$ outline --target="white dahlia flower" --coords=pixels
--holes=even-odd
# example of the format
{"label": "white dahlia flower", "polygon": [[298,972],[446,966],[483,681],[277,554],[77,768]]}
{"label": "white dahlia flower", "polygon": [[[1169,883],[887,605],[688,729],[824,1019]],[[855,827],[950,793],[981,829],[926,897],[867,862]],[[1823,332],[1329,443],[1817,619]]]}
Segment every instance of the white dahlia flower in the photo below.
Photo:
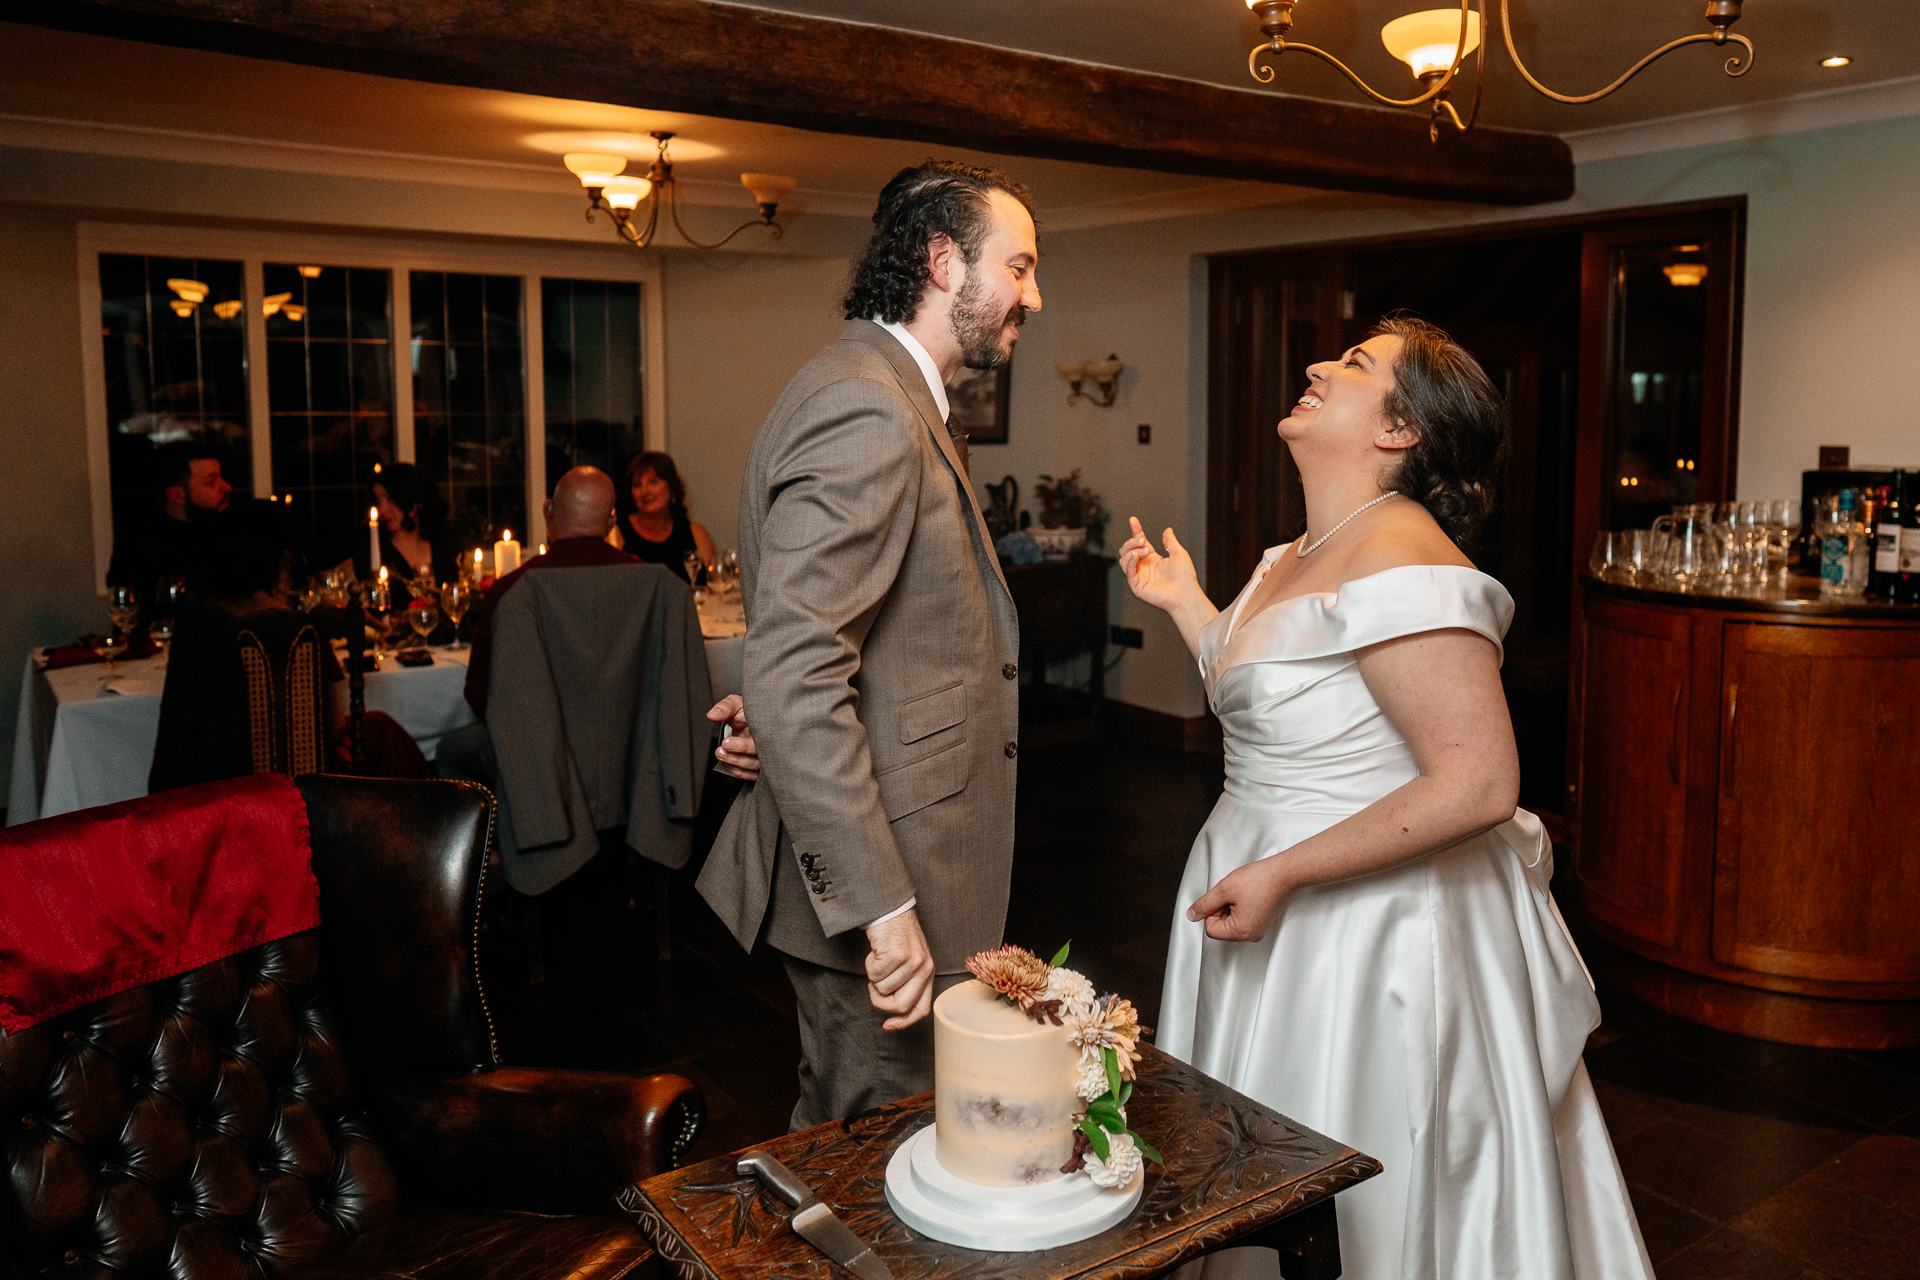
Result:
{"label": "white dahlia flower", "polygon": [[1088,1150],[1084,1157],[1084,1168],[1095,1184],[1107,1188],[1128,1187],[1143,1168],[1143,1157],[1130,1134],[1122,1133],[1117,1134],[1109,1133],[1107,1137],[1109,1148],[1108,1158],[1103,1161],[1094,1150]]}
{"label": "white dahlia flower", "polygon": [[1061,1001],[1061,1015],[1083,1017],[1092,1012],[1096,993],[1090,981],[1077,972],[1066,968],[1054,967],[1048,975],[1044,999],[1057,999]]}
{"label": "white dahlia flower", "polygon": [[1084,1102],[1091,1102],[1109,1092],[1109,1084],[1101,1057],[1096,1054],[1090,1057],[1083,1055],[1079,1067],[1075,1088],[1077,1096]]}

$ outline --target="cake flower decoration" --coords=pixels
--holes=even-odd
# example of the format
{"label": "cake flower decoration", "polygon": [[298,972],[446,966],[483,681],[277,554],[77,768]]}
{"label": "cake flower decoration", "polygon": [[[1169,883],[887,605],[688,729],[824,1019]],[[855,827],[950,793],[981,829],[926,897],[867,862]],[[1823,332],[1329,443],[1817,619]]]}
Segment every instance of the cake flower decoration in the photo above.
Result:
{"label": "cake flower decoration", "polygon": [[1049,961],[1012,944],[968,958],[967,968],[975,978],[1035,1021],[1068,1028],[1068,1044],[1081,1052],[1074,1092],[1086,1108],[1074,1118],[1077,1129],[1072,1155],[1060,1172],[1070,1174],[1084,1169],[1100,1187],[1130,1185],[1144,1158],[1163,1165],[1161,1155],[1128,1126],[1125,1108],[1134,1088],[1139,1040],[1148,1033],[1130,1001],[1113,994],[1097,995],[1087,977],[1064,966],[1070,950],[1070,941]]}

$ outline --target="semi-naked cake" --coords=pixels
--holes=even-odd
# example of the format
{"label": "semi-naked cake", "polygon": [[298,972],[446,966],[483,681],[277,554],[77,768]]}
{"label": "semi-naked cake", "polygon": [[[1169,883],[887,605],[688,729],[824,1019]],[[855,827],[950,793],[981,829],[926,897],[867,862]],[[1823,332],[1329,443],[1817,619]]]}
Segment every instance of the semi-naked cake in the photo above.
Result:
{"label": "semi-naked cake", "polygon": [[1076,1113],[1084,1109],[1075,1089],[1080,1053],[1069,1042],[1068,1028],[1032,1018],[977,980],[951,987],[935,1001],[935,1156],[942,1169],[965,1181],[984,1186],[1021,1186],[1059,1179],[1075,1151]]}

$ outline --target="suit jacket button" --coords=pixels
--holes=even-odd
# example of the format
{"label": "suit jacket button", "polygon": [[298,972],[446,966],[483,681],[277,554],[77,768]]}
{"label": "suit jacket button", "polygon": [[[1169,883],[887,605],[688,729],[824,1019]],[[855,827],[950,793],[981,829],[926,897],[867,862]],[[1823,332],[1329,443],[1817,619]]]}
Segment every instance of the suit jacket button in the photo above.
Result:
{"label": "suit jacket button", "polygon": [[822,882],[815,880],[810,886],[812,892],[817,895],[824,893],[825,886]]}
{"label": "suit jacket button", "polygon": [[1009,741],[1005,744],[1004,751],[1005,756],[1010,759],[1017,755],[1017,743],[1014,741]]}
{"label": "suit jacket button", "polygon": [[1015,679],[1018,673],[1018,668],[1015,663],[1010,662],[1003,664],[1002,673],[1004,678],[1010,680]]}

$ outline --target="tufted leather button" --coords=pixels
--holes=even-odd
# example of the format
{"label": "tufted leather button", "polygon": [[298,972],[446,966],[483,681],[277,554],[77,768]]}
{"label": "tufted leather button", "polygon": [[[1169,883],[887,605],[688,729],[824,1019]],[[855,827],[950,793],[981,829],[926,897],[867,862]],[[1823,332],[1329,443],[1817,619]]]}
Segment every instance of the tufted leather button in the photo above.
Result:
{"label": "tufted leather button", "polygon": [[1002,670],[1002,674],[1005,679],[1012,680],[1016,678],[1018,673],[1018,668],[1016,664],[1012,662],[1008,662],[1003,665]]}
{"label": "tufted leather button", "polygon": [[77,1250],[68,1249],[63,1256],[63,1261],[70,1264],[76,1262],[79,1257]]}
{"label": "tufted leather button", "polygon": [[22,1115],[20,1123],[23,1128],[29,1128],[33,1126],[35,1122],[34,1118],[31,1114]]}
{"label": "tufted leather button", "polygon": [[1008,741],[1004,747],[1004,753],[1007,758],[1012,759],[1017,755],[1017,743],[1014,741]]}
{"label": "tufted leather button", "polygon": [[77,1031],[71,1028],[63,1031],[62,1038],[66,1041],[73,1041],[77,1036]]}

